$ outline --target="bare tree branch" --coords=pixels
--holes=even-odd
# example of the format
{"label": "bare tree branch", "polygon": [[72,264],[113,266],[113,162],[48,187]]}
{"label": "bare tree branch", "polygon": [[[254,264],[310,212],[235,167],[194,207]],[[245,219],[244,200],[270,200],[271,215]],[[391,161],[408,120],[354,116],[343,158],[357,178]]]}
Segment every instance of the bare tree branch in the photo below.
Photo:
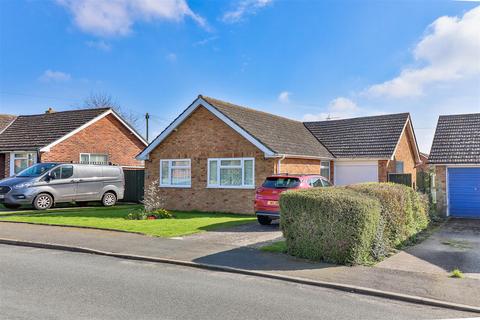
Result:
{"label": "bare tree branch", "polygon": [[133,127],[138,130],[140,126],[140,117],[136,114],[121,107],[121,105],[114,99],[113,99],[111,95],[103,93],[93,93],[85,99],[82,108],[112,108],[116,112],[126,121]]}

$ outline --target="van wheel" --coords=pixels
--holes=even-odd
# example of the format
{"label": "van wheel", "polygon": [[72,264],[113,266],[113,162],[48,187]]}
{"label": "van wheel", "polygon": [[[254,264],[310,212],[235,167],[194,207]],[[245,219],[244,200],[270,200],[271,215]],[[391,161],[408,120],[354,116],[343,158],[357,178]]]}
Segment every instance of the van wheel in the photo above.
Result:
{"label": "van wheel", "polygon": [[53,197],[50,195],[45,193],[41,193],[35,197],[33,204],[36,210],[45,210],[50,209],[53,205]]}
{"label": "van wheel", "polygon": [[117,201],[117,199],[116,195],[112,192],[107,192],[103,195],[102,200],[102,205],[106,207],[110,207],[115,205]]}
{"label": "van wheel", "polygon": [[270,225],[272,221],[272,219],[267,216],[257,216],[257,218],[258,222],[262,225]]}
{"label": "van wheel", "polygon": [[3,206],[4,206],[8,209],[12,209],[12,210],[20,208],[21,205],[15,204],[10,204],[4,203]]}

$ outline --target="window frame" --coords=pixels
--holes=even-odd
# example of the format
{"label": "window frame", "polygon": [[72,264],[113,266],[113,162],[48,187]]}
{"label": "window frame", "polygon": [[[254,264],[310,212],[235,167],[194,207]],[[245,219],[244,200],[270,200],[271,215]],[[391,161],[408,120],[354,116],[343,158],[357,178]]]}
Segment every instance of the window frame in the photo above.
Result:
{"label": "window frame", "polygon": [[[90,159],[92,155],[101,156],[106,156],[106,161],[104,165],[108,165],[109,163],[109,155],[104,153],[80,153],[79,158],[79,163],[82,164],[92,164]],[[82,156],[86,156],[84,155],[88,155],[88,163],[86,163],[82,162]],[[94,166],[96,164],[99,165],[98,163],[93,163]]]}
{"label": "window frame", "polygon": [[[207,188],[224,189],[255,189],[255,158],[251,157],[240,157],[236,158],[208,158],[207,163]],[[220,184],[221,178],[220,176],[221,168],[241,168],[242,172],[241,171],[242,181],[242,185],[234,186],[228,186]],[[245,185],[245,162],[250,160],[252,161],[252,179],[253,185]],[[217,179],[216,184],[210,184],[210,163],[214,161],[218,162],[217,163]],[[240,160],[241,162],[240,166],[222,166],[220,161],[231,161],[234,160]]]}
{"label": "window frame", "polygon": [[[192,180],[191,159],[187,158],[183,159],[160,159],[159,164],[159,185],[160,187],[171,188],[191,188]],[[190,171],[190,175],[189,184],[181,185],[176,184],[172,184],[172,175],[171,173],[173,169],[181,169],[188,168]],[[168,178],[169,182],[168,184],[164,184],[162,183],[163,179],[162,164],[165,162],[169,163],[168,164]],[[172,161],[188,161],[188,166],[172,166]]]}
{"label": "window frame", "polygon": [[[395,173],[402,174],[404,174],[405,173],[404,168],[404,161],[396,160],[395,163]],[[398,166],[401,165],[401,169],[402,169],[400,173],[398,170]]]}
{"label": "window frame", "polygon": [[[331,160],[321,160],[320,163],[320,176],[321,176],[325,178],[330,181],[331,172],[330,161]],[[322,174],[322,169],[328,169],[328,177],[325,177]],[[328,161],[328,166],[325,166],[321,163],[327,163]]]}
{"label": "window frame", "polygon": [[[23,169],[18,172],[15,172],[15,160],[27,160],[27,168],[37,163],[38,161],[38,157],[37,152],[29,151],[16,151],[10,153],[10,173],[9,171],[10,176],[13,176],[21,172]],[[28,166],[29,156],[29,155],[33,155],[31,159],[32,159],[32,164]],[[16,154],[23,154],[26,156],[22,157],[15,157]]]}

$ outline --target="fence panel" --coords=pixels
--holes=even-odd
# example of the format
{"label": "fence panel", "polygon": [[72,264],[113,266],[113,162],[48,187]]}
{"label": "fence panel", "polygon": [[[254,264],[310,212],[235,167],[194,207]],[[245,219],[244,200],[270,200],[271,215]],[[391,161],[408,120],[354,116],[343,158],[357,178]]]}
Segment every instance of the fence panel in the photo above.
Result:
{"label": "fence panel", "polygon": [[388,181],[391,182],[405,185],[411,187],[412,187],[412,175],[410,174],[404,174],[390,173],[388,176]]}

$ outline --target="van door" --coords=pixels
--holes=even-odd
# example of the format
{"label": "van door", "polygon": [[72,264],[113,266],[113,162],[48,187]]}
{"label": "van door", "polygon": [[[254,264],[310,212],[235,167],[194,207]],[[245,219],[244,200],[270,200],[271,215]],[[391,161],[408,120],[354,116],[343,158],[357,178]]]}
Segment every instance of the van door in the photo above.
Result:
{"label": "van door", "polygon": [[87,165],[81,166],[77,166],[77,173],[75,177],[75,181],[77,182],[77,191],[75,201],[96,201],[101,200],[103,188],[102,166]]}
{"label": "van door", "polygon": [[74,200],[76,193],[76,184],[73,178],[74,172],[74,167],[71,165],[63,165],[58,167],[51,171],[49,175],[50,179],[47,183],[54,193],[54,197],[56,202],[70,202]]}

